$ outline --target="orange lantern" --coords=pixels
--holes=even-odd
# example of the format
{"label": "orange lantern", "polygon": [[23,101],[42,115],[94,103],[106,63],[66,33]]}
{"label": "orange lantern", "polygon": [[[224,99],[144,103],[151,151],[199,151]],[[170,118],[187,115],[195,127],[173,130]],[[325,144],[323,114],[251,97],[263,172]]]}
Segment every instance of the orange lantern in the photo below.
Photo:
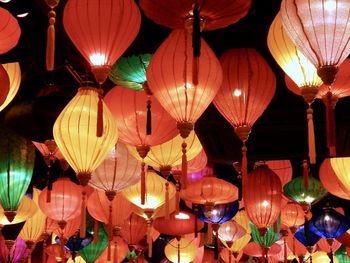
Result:
{"label": "orange lantern", "polygon": [[246,232],[244,228],[234,221],[228,221],[220,225],[220,226],[218,230],[218,236],[220,240],[225,241],[226,245],[230,248],[236,240],[240,239],[242,237],[246,234]]}
{"label": "orange lantern", "polygon": [[[0,106],[0,111],[1,111],[6,107],[7,107],[9,103],[13,100],[19,89],[20,84],[21,80],[21,71],[20,66],[18,62],[14,62],[12,63],[2,64],[2,65],[6,71],[9,79],[9,90],[5,100]],[[3,83],[0,84],[3,85]],[[2,101],[1,99],[0,102]]]}
{"label": "orange lantern", "polygon": [[79,229],[80,220],[79,216],[72,219],[68,220],[66,225],[64,229],[61,229],[61,228],[58,222],[49,218],[48,217],[48,221],[49,221],[51,220],[55,222],[49,222],[50,223],[52,232],[60,238],[62,242],[66,242],[68,238],[75,234]]}
{"label": "orange lantern", "polygon": [[172,239],[172,240],[168,242],[164,249],[165,256],[172,262],[185,263],[189,263],[193,261],[196,257],[198,250],[197,246],[190,240],[185,238],[181,238],[179,239]]}
{"label": "orange lantern", "polygon": [[119,0],[115,1],[103,0],[69,0],[64,8],[63,23],[64,27],[68,35],[74,44],[87,61],[92,65],[92,70],[97,81],[101,84],[105,81],[110,71],[111,67],[123,53],[135,38],[139,30],[141,21],[141,16],[138,8],[133,0]]}
{"label": "orange lantern", "polygon": [[236,133],[243,142],[242,153],[242,170],[243,176],[247,174],[247,164],[245,143],[248,138],[250,132],[253,125],[269,104],[274,94],[276,83],[275,77],[272,71],[261,55],[253,49],[232,49],[225,52],[220,59],[224,74],[223,83],[213,102],[215,106],[219,111],[230,123],[235,129]]}
{"label": "orange lantern", "polygon": [[295,203],[288,203],[286,206],[281,209],[281,223],[289,228],[290,228],[291,232],[294,234],[298,226],[304,224],[305,220],[305,214],[303,209],[299,204]]}
{"label": "orange lantern", "polygon": [[321,250],[328,253],[332,253],[332,254],[338,250],[342,244],[343,243],[341,243],[335,239],[331,242],[327,241],[327,239],[325,238],[321,238],[317,243],[317,245],[320,249]]}
{"label": "orange lantern", "polygon": [[243,250],[245,255],[256,257],[262,257],[276,255],[282,250],[281,246],[279,244],[275,243],[269,248],[265,248],[263,249],[268,249],[268,251],[262,251],[262,249],[258,244],[254,242],[251,242],[247,244]]}
{"label": "orange lantern", "polygon": [[[114,241],[111,247],[111,252],[113,256],[113,262],[116,263],[122,262],[128,254],[129,250],[127,243],[120,237],[116,237],[115,236]],[[96,263],[103,263],[108,262],[108,254],[106,249],[101,255],[95,262]]]}
{"label": "orange lantern", "polygon": [[18,23],[16,18],[12,16],[10,12],[3,8],[0,8],[0,29],[1,27],[0,34],[0,54],[3,54],[7,52],[16,46],[19,40],[21,33],[21,29]]}
{"label": "orange lantern", "polygon": [[281,181],[282,185],[282,187],[292,179],[293,169],[292,171],[292,166],[290,160],[269,160],[271,161],[266,161],[267,166],[278,175]]}
{"label": "orange lantern", "polygon": [[[147,78],[149,86],[152,92],[161,104],[177,122],[178,128],[183,139],[187,138],[195,122],[209,105],[215,96],[222,82],[222,71],[218,60],[213,52],[204,40],[200,38],[201,51],[201,55],[195,58],[192,56],[191,35],[190,30],[184,29],[175,29],[157,50],[152,59],[147,70]],[[186,142],[182,143],[183,156],[182,165],[182,187],[186,188],[187,175]],[[176,56],[176,60],[172,59]]]}
{"label": "orange lantern", "polygon": [[281,181],[276,173],[275,173],[265,165],[261,164],[254,169],[247,177],[243,186],[243,197],[245,205],[245,210],[249,218],[257,227],[262,237],[266,232],[268,227],[276,221],[280,213],[282,193],[282,188]]}
{"label": "orange lantern", "polygon": [[121,236],[125,239],[127,243],[131,245],[135,245],[143,238],[144,238],[147,232],[147,224],[146,220],[142,217],[134,213],[132,213],[123,223],[121,229]]}

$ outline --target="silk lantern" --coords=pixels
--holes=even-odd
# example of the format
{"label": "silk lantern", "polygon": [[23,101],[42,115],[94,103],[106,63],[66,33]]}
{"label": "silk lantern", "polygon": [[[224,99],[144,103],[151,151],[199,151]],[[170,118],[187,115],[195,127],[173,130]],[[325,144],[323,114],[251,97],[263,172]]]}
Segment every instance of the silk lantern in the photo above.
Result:
{"label": "silk lantern", "polygon": [[[193,158],[193,159],[188,161],[188,167],[187,171],[188,173],[188,177],[192,175],[191,174],[202,171],[207,166],[208,160],[207,156],[203,148],[202,149],[198,155]],[[171,169],[173,170],[181,170],[181,166],[180,165],[176,165],[176,166]]]}
{"label": "silk lantern", "polygon": [[180,238],[179,240],[177,239],[173,239],[165,246],[164,251],[165,254],[168,260],[172,261],[170,262],[188,263],[192,262],[195,258],[197,254],[198,250],[197,246],[190,240],[185,238]]}
{"label": "silk lantern", "polygon": [[282,190],[281,181],[276,173],[275,173],[265,165],[259,165],[248,175],[243,186],[243,197],[245,204],[245,209],[249,218],[257,227],[263,236],[269,226],[273,224],[277,219],[280,213],[281,205]]}
{"label": "silk lantern", "polygon": [[242,168],[243,178],[247,173],[247,167],[246,148],[245,144],[253,125],[269,104],[274,94],[276,86],[275,76],[267,63],[259,53],[253,49],[242,48],[240,49],[232,49],[228,50],[221,56],[220,60],[223,70],[224,77],[222,85],[213,102],[215,106],[225,118],[235,129],[235,131],[243,143],[242,152]]}
{"label": "silk lantern", "polygon": [[1,236],[0,243],[1,247],[0,254],[0,258],[1,262],[20,262],[26,258],[27,254],[27,250],[25,242],[19,237],[17,237],[13,245],[10,249],[7,249],[5,244],[5,240]]}
{"label": "silk lantern", "polygon": [[225,241],[228,247],[231,247],[235,241],[244,236],[246,233],[245,229],[237,223],[233,221],[228,221],[222,224],[221,224],[218,230],[218,236],[221,241]]}
{"label": "silk lantern", "polygon": [[233,218],[233,220],[243,227],[246,231],[246,232],[250,234],[251,232],[249,224],[249,219],[247,215],[245,210],[241,210],[237,212],[237,213]]}
{"label": "silk lantern", "polygon": [[[212,2],[200,1],[196,2],[200,11],[200,20],[204,27],[203,30],[212,30],[225,27],[229,25],[237,22],[246,15],[252,5],[252,1],[241,1],[243,0],[229,1],[224,0],[217,3]],[[142,0],[140,3],[141,7],[145,13],[145,15],[158,24],[171,28],[183,28],[185,20],[190,21],[194,20],[193,5],[193,1],[186,0],[179,2],[173,2],[165,4],[164,2],[157,0],[158,1]]]}
{"label": "silk lantern", "polygon": [[3,54],[7,52],[16,46],[19,40],[21,33],[21,29],[18,23],[16,18],[12,16],[10,12],[3,8],[0,8],[0,29],[1,27],[0,34],[0,54]]}
{"label": "silk lantern", "polygon": [[11,225],[20,223],[25,221],[32,217],[37,212],[39,208],[33,200],[26,196],[24,196],[21,200],[17,209],[15,218],[10,223],[2,207],[0,205],[0,225]]}
{"label": "silk lantern", "polygon": [[[18,92],[21,80],[21,73],[20,66],[18,62],[14,62],[12,63],[3,64],[0,68],[0,74],[2,81],[1,83],[0,110],[1,111],[11,102],[17,93]],[[6,73],[2,70],[2,67],[5,69]]]}
{"label": "silk lantern", "polygon": [[337,251],[341,246],[342,245],[339,241],[335,240],[333,240],[333,242],[330,246],[329,243],[326,238],[321,238],[317,243],[317,245],[320,249],[321,250],[328,253],[332,253]]}
{"label": "silk lantern", "polygon": [[26,192],[31,180],[34,163],[34,147],[30,142],[4,127],[1,128],[0,153],[0,195],[0,203],[4,210],[7,218],[10,222],[15,218],[17,209],[21,200]]}
{"label": "silk lantern", "polygon": [[306,223],[298,228],[294,235],[296,239],[306,247],[309,252],[310,252],[314,251],[314,247],[321,237],[310,228],[310,226],[309,222],[306,222]]}
{"label": "silk lantern", "polygon": [[251,242],[247,244],[247,245],[243,250],[244,254],[255,257],[262,257],[262,261],[264,261],[264,258],[269,255],[274,255],[278,254],[281,250],[281,246],[279,244],[275,243],[269,248],[264,251],[263,251],[259,245],[254,242]]}
{"label": "silk lantern", "polygon": [[334,256],[329,256],[326,252],[320,251],[318,251],[314,253],[312,257],[312,261],[315,263],[331,263],[329,262],[339,263],[338,258]]}
{"label": "silk lantern", "polygon": [[8,96],[10,88],[10,82],[9,77],[6,70],[5,69],[1,64],[0,67],[0,79],[3,80],[0,85],[1,90],[0,93],[0,105],[2,105],[5,101],[7,96]]}
{"label": "silk lantern", "polygon": [[121,227],[121,235],[129,245],[137,245],[142,238],[146,235],[147,231],[147,224],[146,220],[142,217],[134,213],[132,213],[123,223]]}
{"label": "silk lantern", "polygon": [[260,231],[257,226],[250,222],[251,235],[254,242],[258,244],[261,248],[268,248],[272,246],[280,237],[280,220],[277,220],[276,224],[271,226],[266,230],[264,235],[261,235]]}
{"label": "silk lantern", "polygon": [[[141,16],[138,8],[134,1],[130,0],[120,0],[116,1],[104,0],[69,0],[65,7],[63,17],[63,25],[69,37],[87,61],[91,64],[93,72],[97,81],[101,84],[104,82],[110,72],[111,67],[128,47],[134,39],[139,31],[141,20]],[[96,21],[92,25],[91,21]]]}
{"label": "silk lantern", "polygon": [[[308,133],[309,153],[310,163],[314,164],[316,161],[316,155],[313,120],[313,112],[311,105],[316,97],[319,88],[322,84],[322,80],[318,77],[315,66],[299,51],[283,28],[280,13],[278,13],[270,27],[267,41],[269,49],[275,60],[284,71],[298,86],[297,93],[301,93],[305,101],[309,106],[307,110]],[[287,86],[290,90],[290,86],[287,81]]]}
{"label": "silk lantern", "polygon": [[295,203],[288,203],[285,207],[281,209],[281,213],[280,215],[281,219],[281,223],[289,228],[293,234],[294,234],[297,229],[297,227],[303,224],[304,224],[305,218],[304,219],[305,214],[303,209],[299,204]]}
{"label": "silk lantern", "polygon": [[[116,237],[115,240],[112,245],[111,250],[112,250],[111,253],[113,256],[113,262],[117,263],[122,262],[125,258],[129,251],[129,249],[127,243],[120,237]],[[97,263],[101,263],[108,262],[107,257],[108,259],[107,250],[105,250],[101,255],[95,262]]]}
{"label": "silk lantern", "polygon": [[348,256],[346,251],[345,246],[341,246],[337,251],[335,254],[335,255],[339,261],[341,263],[346,263],[350,262],[350,260],[349,256]]}
{"label": "silk lantern", "polygon": [[292,166],[290,160],[270,160],[265,162],[270,169],[276,173],[279,177],[281,181],[282,185],[282,187],[292,179],[292,172],[293,174]]}
{"label": "silk lantern", "polygon": [[339,160],[346,160],[343,158],[331,158],[336,160],[333,161],[333,162],[340,176],[337,176],[337,175],[334,170],[331,163],[331,159],[327,158],[322,163],[319,170],[319,177],[322,184],[325,189],[330,193],[341,198],[345,199],[350,200],[350,191],[345,187],[344,182],[346,182],[347,178],[347,177],[342,176],[342,172],[346,172],[347,171],[340,167],[342,167],[342,163],[346,163]]}
{"label": "silk lantern", "polygon": [[230,252],[231,250],[233,254],[236,255],[241,251],[242,251],[244,247],[248,244],[251,239],[251,235],[247,233],[244,236],[238,239],[233,243],[231,247],[228,246],[224,240],[223,242],[224,246],[228,248],[229,248]]}
{"label": "silk lantern", "polygon": [[243,250],[238,253],[235,255],[227,248],[225,248],[220,251],[220,258],[224,261],[222,262],[229,263],[235,263],[239,261],[243,255]]}
{"label": "silk lantern", "polygon": [[350,181],[348,177],[349,172],[348,168],[350,167],[350,158],[348,157],[339,157],[337,158],[331,158],[330,161],[331,166],[337,178],[340,182],[340,189],[341,189],[346,192],[350,190]]}
{"label": "silk lantern", "polygon": [[[186,149],[187,145],[185,140],[193,128],[195,122],[209,105],[215,96],[222,82],[222,71],[218,60],[213,52],[203,39],[198,39],[198,45],[201,46],[201,55],[194,58],[191,54],[192,49],[191,44],[191,34],[190,30],[184,29],[175,29],[156,51],[151,61],[147,70],[147,76],[148,84],[152,92],[161,104],[177,122],[177,126],[181,136],[184,140],[182,144],[183,157],[182,160],[182,187],[187,188],[187,166]],[[173,59],[176,54],[176,60]]]}

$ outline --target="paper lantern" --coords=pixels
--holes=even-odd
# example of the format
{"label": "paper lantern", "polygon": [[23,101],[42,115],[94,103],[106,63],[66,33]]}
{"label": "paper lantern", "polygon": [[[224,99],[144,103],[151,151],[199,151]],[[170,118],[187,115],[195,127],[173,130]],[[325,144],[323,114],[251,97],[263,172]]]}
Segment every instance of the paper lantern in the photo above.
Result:
{"label": "paper lantern", "polygon": [[27,190],[31,180],[34,163],[34,147],[30,142],[4,127],[1,127],[0,154],[0,203],[5,211],[5,214],[11,223],[16,215],[16,211],[22,198]]}
{"label": "paper lantern", "polygon": [[195,258],[196,257],[198,248],[197,247],[191,240],[184,238],[180,238],[179,240],[175,239],[173,239],[165,246],[164,251],[167,258],[169,260],[172,262],[188,263],[192,262]]}
{"label": "paper lantern", "polygon": [[282,185],[282,187],[292,179],[292,172],[293,174],[292,166],[290,160],[271,160],[265,162],[270,169],[276,173],[279,177],[281,181]]}
{"label": "paper lantern", "polygon": [[[216,2],[198,1],[200,12],[200,20],[203,22],[204,30],[212,30],[226,27],[237,22],[247,14],[253,2],[240,0],[232,1],[224,1]],[[187,0],[179,2],[173,2],[165,4],[164,2],[157,0],[159,1],[142,0],[140,3],[141,7],[145,13],[145,15],[158,24],[172,28],[184,28],[184,20],[192,21],[193,17],[193,2]]]}
{"label": "paper lantern", "polygon": [[152,54],[142,54],[140,55],[134,55],[127,57],[123,57],[119,58],[117,62],[115,62],[113,66],[109,75],[109,79],[117,85],[122,87],[129,88],[135,90],[140,90],[144,89],[147,81],[146,76],[146,70],[152,57]]}
{"label": "paper lantern", "polygon": [[3,54],[7,52],[16,46],[19,40],[21,33],[21,29],[18,23],[16,18],[12,16],[10,12],[3,8],[0,8],[0,18],[1,16],[0,25],[1,30],[0,33],[0,54]]}
{"label": "paper lantern", "polygon": [[281,205],[282,190],[281,181],[276,173],[275,173],[265,165],[259,165],[248,175],[243,186],[243,197],[248,218],[256,225],[263,236],[268,227],[276,221],[280,213]]}
{"label": "paper lantern", "polygon": [[341,263],[346,263],[350,262],[350,258],[348,256],[346,251],[345,246],[341,246],[337,251],[335,254],[335,255],[339,261]]}
{"label": "paper lantern", "polygon": [[293,203],[288,203],[285,207],[281,209],[281,213],[280,215],[281,219],[281,223],[291,229],[292,233],[295,233],[297,227],[303,224],[304,224],[305,218],[304,219],[305,214],[303,209],[299,204]]}
{"label": "paper lantern", "polygon": [[80,256],[76,256],[74,259],[74,260],[71,258],[68,259],[67,263],[86,263],[86,261]]}
{"label": "paper lantern", "polygon": [[330,193],[341,198],[350,200],[350,190],[349,190],[345,187],[344,182],[346,182],[347,178],[348,177],[342,176],[342,172],[346,173],[347,175],[346,170],[343,169],[346,168],[341,165],[347,162],[343,162],[340,160],[347,160],[344,158],[331,158],[336,160],[333,161],[333,162],[340,176],[338,177],[333,168],[331,163],[331,159],[326,158],[322,163],[319,170],[319,177],[322,184],[325,189]]}
{"label": "paper lantern", "polygon": [[244,236],[238,239],[233,243],[231,247],[228,246],[225,241],[223,242],[226,247],[230,249],[233,253],[238,253],[243,250],[244,247],[248,244],[251,239],[251,235],[246,233]]}
{"label": "paper lantern", "polygon": [[331,158],[330,161],[331,166],[338,180],[341,182],[339,191],[340,190],[348,192],[350,188],[350,181],[348,177],[349,172],[348,168],[350,167],[350,158],[348,157],[345,157],[341,158]]}
{"label": "paper lantern", "polygon": [[311,204],[325,196],[327,193],[318,180],[313,177],[309,175],[308,178],[308,186],[306,189],[304,182],[304,177],[300,176],[294,179],[288,183],[283,187],[284,194],[289,198],[300,204],[306,212],[311,208]]}
{"label": "paper lantern", "polygon": [[215,106],[230,124],[235,128],[235,132],[243,142],[242,153],[242,174],[247,175],[247,169],[246,150],[245,143],[248,138],[250,132],[253,125],[269,104],[275,92],[276,81],[273,73],[267,63],[259,53],[253,49],[234,49],[228,50],[221,56],[220,60],[223,70],[223,83],[213,102]]}
{"label": "paper lantern", "polygon": [[274,255],[278,254],[281,250],[282,249],[280,245],[276,243],[271,246],[267,251],[263,251],[261,247],[257,244],[255,242],[251,242],[247,244],[243,250],[245,255],[256,257],[264,257],[268,255]]}
{"label": "paper lantern", "polygon": [[222,224],[221,224],[218,230],[218,235],[219,239],[226,242],[226,243],[229,247],[233,245],[234,242],[245,235],[246,233],[245,229],[237,223],[233,221],[228,221]]}
{"label": "paper lantern", "polygon": [[[17,93],[18,92],[21,81],[21,71],[20,66],[18,62],[14,62],[12,63],[2,64],[2,65],[6,71],[9,79],[9,90],[4,102],[2,103],[0,107],[0,111],[7,107],[9,103],[13,100]],[[5,83],[1,83],[2,86]]]}
{"label": "paper lantern", "polygon": [[[158,100],[164,108],[177,122],[181,137],[185,139],[193,128],[195,122],[209,105],[215,96],[222,82],[222,71],[218,60],[213,52],[203,39],[199,40],[201,48],[201,53],[199,57],[192,57],[191,34],[190,30],[184,29],[175,29],[156,51],[151,61],[147,70],[147,76],[148,84],[153,94]],[[187,175],[186,142],[182,143],[183,156],[182,177],[182,187],[186,188]],[[176,56],[176,60],[172,59]]]}
{"label": "paper lantern", "polygon": [[261,248],[268,248],[272,246],[280,237],[279,235],[280,225],[280,221],[278,220],[275,225],[272,225],[266,230],[264,235],[261,235],[261,231],[252,223],[250,223],[251,233],[252,238],[254,242],[258,244]]}
{"label": "paper lantern", "polygon": [[[125,258],[129,251],[129,249],[127,243],[120,237],[116,237],[113,239],[115,239],[111,247],[111,253],[113,256],[113,262],[116,263],[122,262]],[[108,259],[107,250],[105,250],[101,255],[95,262],[96,263],[103,263],[108,262],[107,257]]]}
{"label": "paper lantern", "polygon": [[317,68],[318,74],[326,85],[332,85],[339,65],[346,59],[350,52],[350,46],[347,40],[350,36],[350,31],[348,30],[350,26],[347,21],[350,11],[350,4],[346,1],[342,0],[330,1],[324,1],[320,2],[315,0],[310,2],[303,0],[284,0],[281,4],[281,14],[283,27],[293,42],[297,47],[310,61]]}
{"label": "paper lantern", "polygon": [[233,218],[233,220],[243,227],[243,228],[247,231],[245,232],[250,234],[251,232],[249,224],[249,220],[245,210],[240,210],[242,211],[238,211],[236,215]]}
{"label": "paper lantern", "polygon": [[138,8],[133,0],[120,0],[116,1],[104,0],[69,0],[65,7],[63,17],[63,25],[69,37],[80,52],[91,65],[95,77],[100,84],[104,82],[108,75],[112,66],[128,47],[132,42],[136,36],[139,30],[141,21],[141,16]]}
{"label": "paper lantern", "polygon": [[142,217],[134,213],[132,213],[123,223],[121,229],[121,236],[125,239],[127,243],[131,245],[135,245],[143,238],[144,238],[147,232],[147,224],[146,220]]}
{"label": "paper lantern", "polygon": [[317,243],[317,245],[320,249],[321,250],[328,253],[332,253],[337,251],[340,247],[342,244],[336,240],[333,240],[331,244],[330,245],[326,238],[321,238]]}
{"label": "paper lantern", "polygon": [[20,223],[25,221],[32,217],[39,209],[35,202],[33,200],[26,196],[24,196],[21,200],[18,207],[16,212],[16,216],[13,220],[12,222],[9,222],[2,207],[0,205],[0,225],[11,225]]}

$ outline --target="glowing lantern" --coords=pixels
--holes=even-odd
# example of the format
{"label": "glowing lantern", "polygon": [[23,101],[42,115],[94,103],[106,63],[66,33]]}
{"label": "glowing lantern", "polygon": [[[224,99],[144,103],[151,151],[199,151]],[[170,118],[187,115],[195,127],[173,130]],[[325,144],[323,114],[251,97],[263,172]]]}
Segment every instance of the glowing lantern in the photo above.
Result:
{"label": "glowing lantern", "polygon": [[[9,79],[9,90],[3,103],[0,103],[0,111],[1,111],[6,107],[7,107],[9,103],[13,100],[19,89],[20,84],[21,80],[21,71],[20,66],[18,62],[14,62],[14,63],[1,64],[6,71]],[[4,79],[4,84],[3,82],[1,83],[2,87],[2,92],[6,90],[5,86],[2,86],[6,84],[6,76],[5,78],[1,77],[1,79]],[[0,99],[0,102],[2,102],[2,99]]]}
{"label": "glowing lantern", "polygon": [[348,177],[349,173],[348,167],[349,169],[350,165],[350,157],[344,157],[342,158],[331,158],[330,160],[331,166],[333,169],[338,179],[341,183],[341,185],[339,185],[344,187],[340,187],[343,191],[350,191],[350,181]]}
{"label": "glowing lantern", "polygon": [[35,202],[33,200],[26,196],[24,196],[20,202],[18,208],[16,212],[16,216],[12,222],[9,222],[2,207],[0,205],[0,225],[11,225],[20,223],[25,221],[32,217],[39,209]]}
{"label": "glowing lantern", "polygon": [[[342,167],[342,163],[343,164],[347,162],[342,162],[342,160],[347,160],[344,158],[335,158],[330,159],[326,158],[322,163],[319,170],[319,177],[322,184],[325,189],[330,193],[341,198],[350,200],[350,190],[349,190],[345,187],[344,182],[346,182],[347,178],[346,176],[342,176],[342,172],[346,172],[345,167]],[[339,176],[335,172],[332,166],[331,161],[333,159],[334,167],[338,167],[335,169],[337,169]]]}
{"label": "glowing lantern", "polygon": [[299,176],[288,183],[283,187],[284,194],[289,198],[300,204],[303,208],[305,212],[309,211],[312,203],[318,200],[327,194],[321,183],[313,177],[309,175],[308,178],[308,187],[305,187],[304,180],[303,176]]}
{"label": "glowing lantern", "polygon": [[0,241],[0,248],[1,246],[0,253],[0,261],[3,262],[20,262],[26,258],[27,254],[27,250],[26,246],[25,241],[18,237],[14,242],[13,246],[9,249],[7,247],[5,243],[6,241],[1,236]]}
{"label": "glowing lantern", "polygon": [[[191,160],[190,161],[189,159],[187,173],[188,171],[188,177],[192,174],[204,170],[208,162],[208,159],[206,154],[203,148],[202,149],[198,155],[196,156]],[[181,166],[179,165],[176,166],[171,169],[176,170],[181,170]]]}
{"label": "glowing lantern", "polygon": [[124,223],[122,224],[121,231],[121,236],[125,239],[127,243],[131,245],[135,245],[144,237],[147,232],[147,224],[146,220],[142,217],[134,213],[132,213],[129,217],[128,219],[124,220]]}
{"label": "glowing lantern", "polygon": [[292,166],[290,160],[271,160],[265,162],[268,167],[278,175],[281,181],[282,185],[282,187],[292,179],[292,175],[293,171],[292,170]]}
{"label": "glowing lantern", "polygon": [[274,255],[278,254],[281,250],[281,246],[280,245],[276,243],[271,246],[268,250],[268,252],[266,251],[262,251],[261,247],[257,244],[255,242],[251,242],[247,244],[243,250],[246,255],[257,257],[264,257],[268,255]]}
{"label": "glowing lantern", "polygon": [[[141,16],[138,8],[134,1],[130,0],[120,0],[116,1],[100,0],[71,0],[67,2],[64,10],[63,23],[65,29],[68,35],[74,44],[87,61],[92,65],[92,70],[97,80],[101,85],[104,82],[108,75],[112,66],[132,42],[136,36],[139,30],[141,21]],[[96,21],[92,25],[91,21]]]}
{"label": "glowing lantern", "polygon": [[61,242],[65,242],[64,243],[69,239],[69,237],[73,235],[78,231],[79,227],[80,220],[79,216],[72,219],[68,220],[64,229],[61,229],[61,228],[58,222],[49,218],[48,217],[48,221],[52,221],[51,220],[54,222],[49,222],[51,228],[50,231],[51,233],[51,231],[60,238]]}
{"label": "glowing lantern", "polygon": [[[123,261],[127,255],[129,251],[129,249],[127,243],[120,237],[115,237],[115,239],[112,245],[111,249],[111,253],[113,256],[113,262],[118,263]],[[107,250],[105,250],[101,255],[95,262],[98,263],[103,263],[108,262],[107,257],[108,259]]]}
{"label": "glowing lantern", "polygon": [[220,226],[218,230],[218,236],[221,241],[225,241],[226,245],[230,248],[236,240],[237,240],[244,236],[246,233],[245,229],[237,223],[233,221],[228,221],[220,225]]}
{"label": "glowing lantern", "polygon": [[[187,138],[195,122],[209,105],[215,96],[222,82],[222,71],[218,60],[213,52],[203,39],[198,40],[201,47],[201,54],[197,57],[192,57],[191,35],[190,30],[184,29],[175,29],[156,51],[151,61],[147,70],[147,78],[149,86],[152,92],[157,99],[176,121],[180,134],[183,139]],[[183,156],[182,167],[182,187],[186,189],[187,174],[186,141],[182,143]],[[175,54],[177,59],[173,60]]]}
{"label": "glowing lantern", "polygon": [[247,173],[247,164],[245,143],[248,138],[250,132],[253,125],[269,104],[274,94],[276,83],[275,76],[267,63],[259,53],[253,49],[246,49],[232,49],[225,52],[220,59],[221,64],[223,68],[224,76],[223,83],[213,102],[215,106],[225,118],[235,129],[235,131],[243,143],[242,152],[242,168],[243,178]]}
{"label": "glowing lantern", "polygon": [[22,198],[27,190],[31,180],[34,163],[34,147],[30,142],[4,127],[1,128],[0,153],[0,190],[0,203],[5,211],[5,215],[11,223],[16,215],[16,211]]}
{"label": "glowing lantern", "polygon": [[[68,261],[66,262],[68,263],[86,263],[84,259],[80,256],[76,256],[73,261],[72,257],[71,259],[70,257]],[[54,262],[56,263],[56,261]]]}
{"label": "glowing lantern", "polygon": [[335,240],[334,239],[332,243],[331,246],[327,240],[328,239],[322,238],[317,242],[317,246],[323,251],[328,253],[332,253],[337,251],[341,246],[342,245],[339,241]]}
{"label": "glowing lantern", "polygon": [[233,243],[231,247],[228,246],[225,241],[223,242],[226,247],[230,249],[234,254],[235,255],[236,255],[241,251],[242,251],[244,247],[248,244],[251,239],[251,235],[247,233],[244,236],[238,239]]}
{"label": "glowing lantern", "polygon": [[317,263],[328,263],[332,262],[335,263],[339,263],[339,261],[336,256],[332,256],[332,260],[326,252],[320,251],[318,251],[314,253],[312,257],[312,262]]}
{"label": "glowing lantern", "polygon": [[340,263],[348,263],[350,262],[350,258],[348,256],[346,251],[345,246],[341,246],[337,251],[335,255]]}
{"label": "glowing lantern", "polygon": [[164,252],[168,260],[172,262],[188,263],[192,262],[195,258],[196,257],[198,248],[197,247],[191,240],[184,238],[180,238],[179,240],[177,239],[172,239],[166,246],[165,245]]}
{"label": "glowing lantern", "polygon": [[238,253],[234,254],[227,248],[225,248],[221,250],[220,254],[220,258],[226,263],[240,262],[239,261],[243,254],[243,250],[242,250]]}
{"label": "glowing lantern", "polygon": [[246,233],[250,234],[251,232],[249,224],[249,220],[247,215],[246,212],[247,211],[242,210],[240,211],[238,211],[236,215],[233,218],[233,220],[243,227],[246,231]]}
{"label": "glowing lantern", "polygon": [[4,67],[0,64],[0,79],[4,81],[1,81],[0,86],[1,90],[0,95],[0,105],[2,105],[5,101],[7,96],[8,96],[10,88],[10,82],[9,77],[7,73],[7,72]]}
{"label": "glowing lantern", "polygon": [[[308,250],[311,254],[315,249],[314,248],[317,242],[319,241],[321,237],[310,228],[310,226],[309,222],[306,222],[305,224],[299,227],[294,235],[298,242],[297,242],[293,239],[294,240],[290,242],[290,247],[293,247],[293,251],[293,253],[297,256],[303,254],[303,255],[307,252],[304,250]],[[295,247],[299,247],[298,251],[302,250],[304,252],[298,254],[296,251],[298,249],[294,248]],[[300,248],[301,246],[302,244],[302,248]]]}
{"label": "glowing lantern", "polygon": [[[243,197],[248,218],[255,224],[263,237],[268,227],[276,221],[280,213],[282,190],[281,181],[276,173],[275,173],[265,165],[259,165],[248,175],[243,186]],[[259,189],[259,191],[255,190]]]}
{"label": "glowing lantern", "polygon": [[285,207],[281,209],[281,223],[289,228],[290,228],[291,232],[294,234],[298,226],[304,224],[305,218],[304,219],[305,214],[303,209],[299,204],[293,203],[288,203]]}
{"label": "glowing lantern", "polygon": [[18,23],[16,18],[12,16],[10,12],[3,8],[0,8],[0,18],[1,16],[0,25],[1,30],[0,33],[0,54],[3,54],[7,52],[16,46],[19,40],[21,33],[21,29]]}
{"label": "glowing lantern", "polygon": [[250,223],[251,233],[252,238],[254,242],[258,244],[262,249],[266,249],[270,247],[281,237],[279,237],[280,223],[278,219],[276,223],[277,224],[272,225],[266,230],[264,235],[262,236],[258,228],[252,223]]}

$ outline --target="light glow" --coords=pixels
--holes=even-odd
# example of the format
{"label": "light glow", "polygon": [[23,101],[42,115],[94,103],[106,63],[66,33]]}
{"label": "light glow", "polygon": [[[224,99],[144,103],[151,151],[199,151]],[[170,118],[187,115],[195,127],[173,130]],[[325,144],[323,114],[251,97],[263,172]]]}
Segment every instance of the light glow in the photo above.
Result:
{"label": "light glow", "polygon": [[15,15],[20,18],[24,18],[24,17],[28,16],[29,13],[27,12],[19,14]]}
{"label": "light glow", "polygon": [[187,214],[180,212],[180,213],[175,215],[176,220],[177,219],[186,220],[190,219],[190,216]]}
{"label": "light glow", "polygon": [[325,1],[324,5],[324,9],[329,12],[332,12],[336,10],[336,1],[332,0],[327,0],[329,1]]}
{"label": "light glow", "polygon": [[262,203],[262,205],[265,209],[266,208],[269,206],[269,202],[266,200],[265,199]]}
{"label": "light glow", "polygon": [[306,196],[305,201],[306,202],[310,204],[311,203],[314,201],[314,198],[310,197],[311,196]]}
{"label": "light glow", "polygon": [[97,66],[102,66],[107,64],[107,56],[106,58],[105,54],[99,53],[95,53],[90,56],[90,61],[92,65]]}
{"label": "light glow", "polygon": [[241,96],[242,92],[241,90],[237,88],[238,89],[235,89],[233,94],[235,94],[233,95],[237,97]]}

